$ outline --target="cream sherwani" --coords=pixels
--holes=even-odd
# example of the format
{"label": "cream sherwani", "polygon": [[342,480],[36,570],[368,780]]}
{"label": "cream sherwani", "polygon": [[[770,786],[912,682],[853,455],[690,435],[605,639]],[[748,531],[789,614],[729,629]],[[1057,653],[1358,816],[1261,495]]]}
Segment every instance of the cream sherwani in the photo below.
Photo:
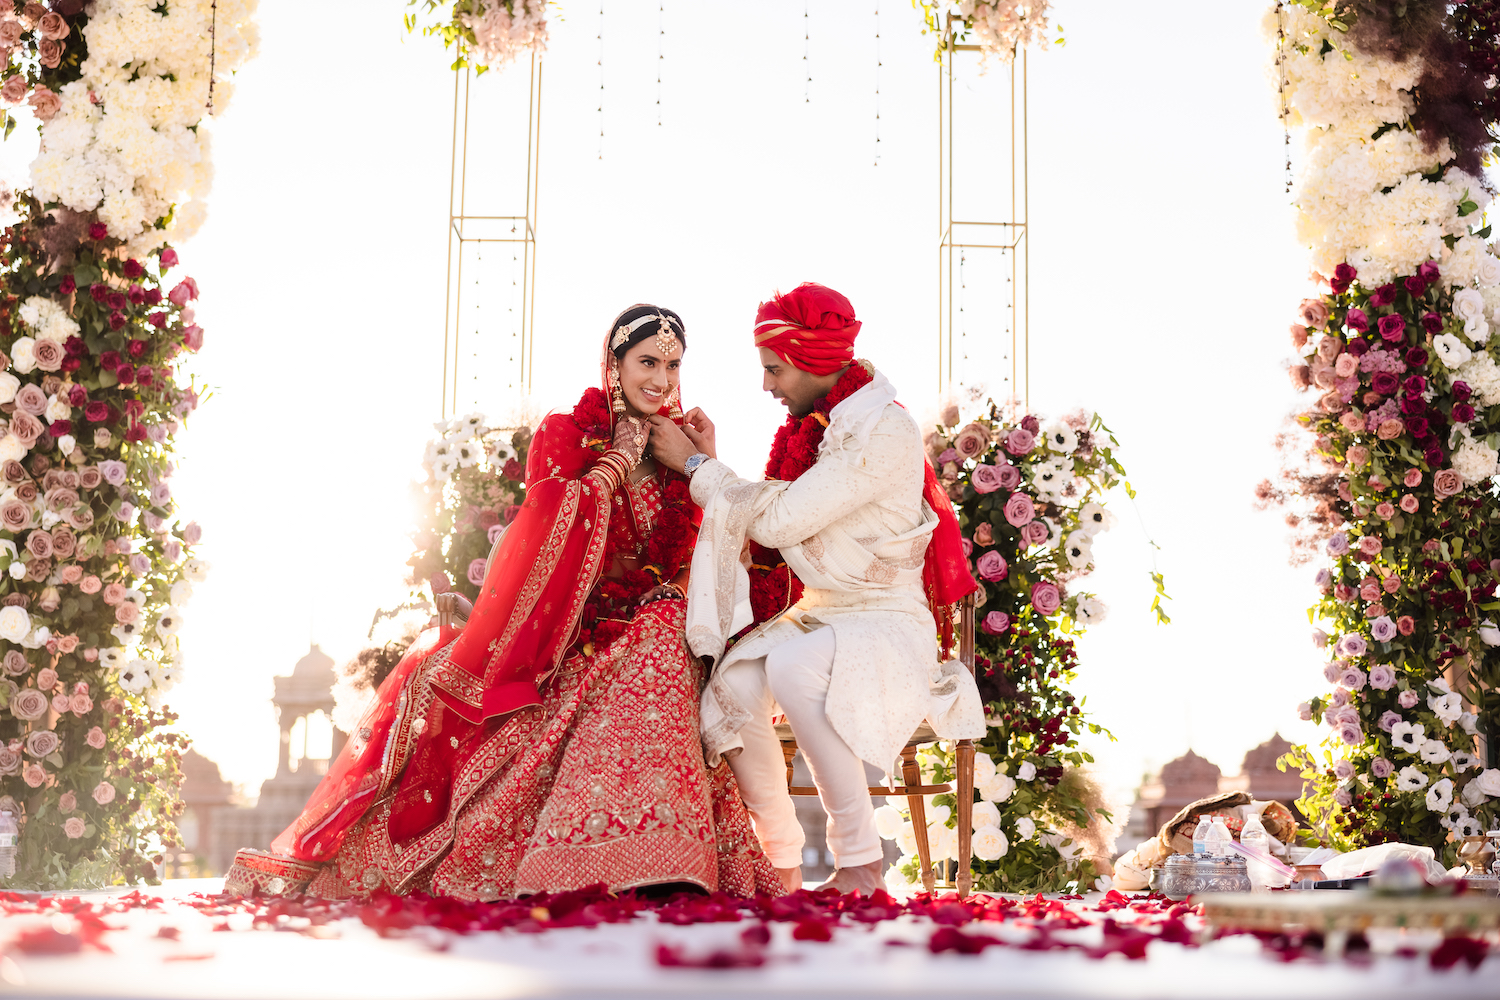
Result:
{"label": "cream sherwani", "polygon": [[[768,705],[743,684],[749,669],[771,670],[774,687],[777,648],[795,649],[818,675],[809,698],[821,706],[801,728],[793,704],[782,705],[810,763],[830,817],[830,843],[838,853],[837,817],[819,772],[857,787],[841,789],[849,810],[867,814],[870,808],[861,759],[887,771],[924,717],[945,738],[977,737],[985,732],[981,707],[971,676],[957,663],[939,664],[935,622],[922,589],[923,557],[938,518],[922,498],[925,455],[917,423],[895,400],[894,386],[876,371],[872,381],[833,408],[816,464],[794,482],[747,482],[718,460],[704,461],[691,478],[692,497],[705,511],[692,569],[686,640],[694,652],[714,662],[701,711],[705,746],[711,761],[771,732],[759,717]],[[779,551],[805,587],[803,598],[787,615],[761,625],[725,653],[726,639],[749,622],[748,577],[737,559],[745,536]],[[746,774],[742,758],[771,759],[765,745],[731,759],[748,805],[773,799],[773,789],[750,787],[773,780],[769,774]],[[841,752],[857,766],[820,764],[814,749],[837,742],[824,753],[831,759]],[[851,824],[867,828],[843,839],[869,841],[874,826],[855,816]],[[823,726],[823,716],[837,738],[800,730]],[[779,858],[768,842],[773,863],[788,868],[788,849]],[[826,627],[833,634],[812,645],[806,639]],[[867,862],[871,844],[849,849]],[[773,778],[785,798],[784,770]],[[784,692],[809,686],[787,683]]]}

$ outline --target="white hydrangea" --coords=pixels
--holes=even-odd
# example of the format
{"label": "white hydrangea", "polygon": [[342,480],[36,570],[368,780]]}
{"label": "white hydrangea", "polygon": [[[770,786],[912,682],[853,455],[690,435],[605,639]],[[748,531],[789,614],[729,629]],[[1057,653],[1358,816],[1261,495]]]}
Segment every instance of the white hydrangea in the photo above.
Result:
{"label": "white hydrangea", "polygon": [[1470,387],[1479,403],[1486,407],[1500,404],[1500,368],[1486,351],[1473,352],[1473,356],[1453,373],[1454,381],[1463,381]]}
{"label": "white hydrangea", "polygon": [[1486,445],[1483,441],[1475,439],[1465,431],[1458,447],[1452,454],[1451,465],[1464,479],[1466,483],[1477,484],[1489,479],[1495,475],[1500,453]]}
{"label": "white hydrangea", "polygon": [[31,296],[20,307],[20,317],[27,326],[36,331],[36,339],[46,339],[61,344],[79,333],[80,327],[67,313],[61,304],[50,297]]}

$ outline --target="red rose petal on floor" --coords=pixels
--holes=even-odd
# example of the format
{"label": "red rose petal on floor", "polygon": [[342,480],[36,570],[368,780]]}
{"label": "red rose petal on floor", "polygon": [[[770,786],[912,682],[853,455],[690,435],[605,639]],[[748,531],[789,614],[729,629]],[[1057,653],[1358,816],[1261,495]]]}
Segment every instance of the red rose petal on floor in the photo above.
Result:
{"label": "red rose petal on floor", "polygon": [[792,935],[795,940],[818,941],[826,942],[832,940],[832,933],[829,925],[814,919],[807,919],[799,922],[796,926]]}

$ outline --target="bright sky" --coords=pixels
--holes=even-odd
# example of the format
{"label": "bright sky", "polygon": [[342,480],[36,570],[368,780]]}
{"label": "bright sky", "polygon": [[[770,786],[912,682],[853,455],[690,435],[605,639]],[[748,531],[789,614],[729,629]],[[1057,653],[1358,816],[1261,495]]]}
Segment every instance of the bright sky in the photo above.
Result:
{"label": "bright sky", "polygon": [[[1190,746],[1234,774],[1245,751],[1278,730],[1295,741],[1317,736],[1293,709],[1322,684],[1304,610],[1314,597],[1310,570],[1290,570],[1280,518],[1252,510],[1253,485],[1278,467],[1270,441],[1295,401],[1284,372],[1288,321],[1305,288],[1306,259],[1293,241],[1260,0],[1197,5],[1190,27],[1171,27],[1117,0],[1059,0],[1068,46],[1030,57],[1032,405],[1045,415],[1092,407],[1118,434],[1141,514],[1117,496],[1118,527],[1098,542],[1092,586],[1113,611],[1080,645],[1086,708],[1120,739],[1100,750],[1110,780],[1123,789]],[[262,0],[260,56],[239,74],[233,103],[213,124],[216,177],[207,226],[181,253],[201,287],[206,344],[193,369],[216,390],[182,436],[176,498],[203,527],[213,571],[187,610],[188,680],[171,697],[199,748],[252,795],[276,765],[272,675],[288,672],[313,639],[340,660],[359,650],[374,609],[400,601],[410,519],[406,488],[439,411],[453,77],[438,41],[403,33],[404,0]],[[721,455],[744,474],[759,469],[782,410],[762,393],[749,333],[756,304],[773,290],[816,279],[848,294],[865,323],[859,350],[889,374],[915,411],[936,403],[937,71],[911,4],[781,0],[742,5],[608,0],[603,17],[603,142],[601,151],[599,3],[573,3],[553,25],[545,69],[534,404],[568,406],[597,376],[598,346],[609,318],[629,303],[652,300],[678,310],[689,327],[683,396],[719,421]],[[470,213],[518,214],[523,201],[524,65],[478,82],[471,120]],[[1000,220],[1009,189],[1000,160],[1004,72],[961,63],[961,211]],[[496,247],[479,273],[462,393],[497,420],[519,403],[508,361],[510,264]],[[976,307],[966,328],[976,380],[999,388],[995,319]],[[1159,545],[1175,623],[1158,628],[1148,613],[1152,559],[1141,522]],[[964,272],[976,302],[998,293],[1005,271],[975,259]],[[3,151],[13,177],[35,146],[18,131]],[[880,164],[874,159],[878,6]]]}

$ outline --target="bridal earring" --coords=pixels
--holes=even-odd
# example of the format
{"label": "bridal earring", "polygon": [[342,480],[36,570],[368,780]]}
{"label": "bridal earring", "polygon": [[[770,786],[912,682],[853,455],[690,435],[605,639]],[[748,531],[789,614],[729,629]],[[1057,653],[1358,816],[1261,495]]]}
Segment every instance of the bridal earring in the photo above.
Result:
{"label": "bridal earring", "polygon": [[680,406],[679,397],[679,386],[673,386],[667,400],[669,411],[669,418],[676,420],[681,420],[683,416],[683,412]]}
{"label": "bridal earring", "polygon": [[626,404],[620,382],[617,365],[610,365],[607,377],[609,385],[612,403],[612,410],[614,414],[619,415],[627,412]]}

